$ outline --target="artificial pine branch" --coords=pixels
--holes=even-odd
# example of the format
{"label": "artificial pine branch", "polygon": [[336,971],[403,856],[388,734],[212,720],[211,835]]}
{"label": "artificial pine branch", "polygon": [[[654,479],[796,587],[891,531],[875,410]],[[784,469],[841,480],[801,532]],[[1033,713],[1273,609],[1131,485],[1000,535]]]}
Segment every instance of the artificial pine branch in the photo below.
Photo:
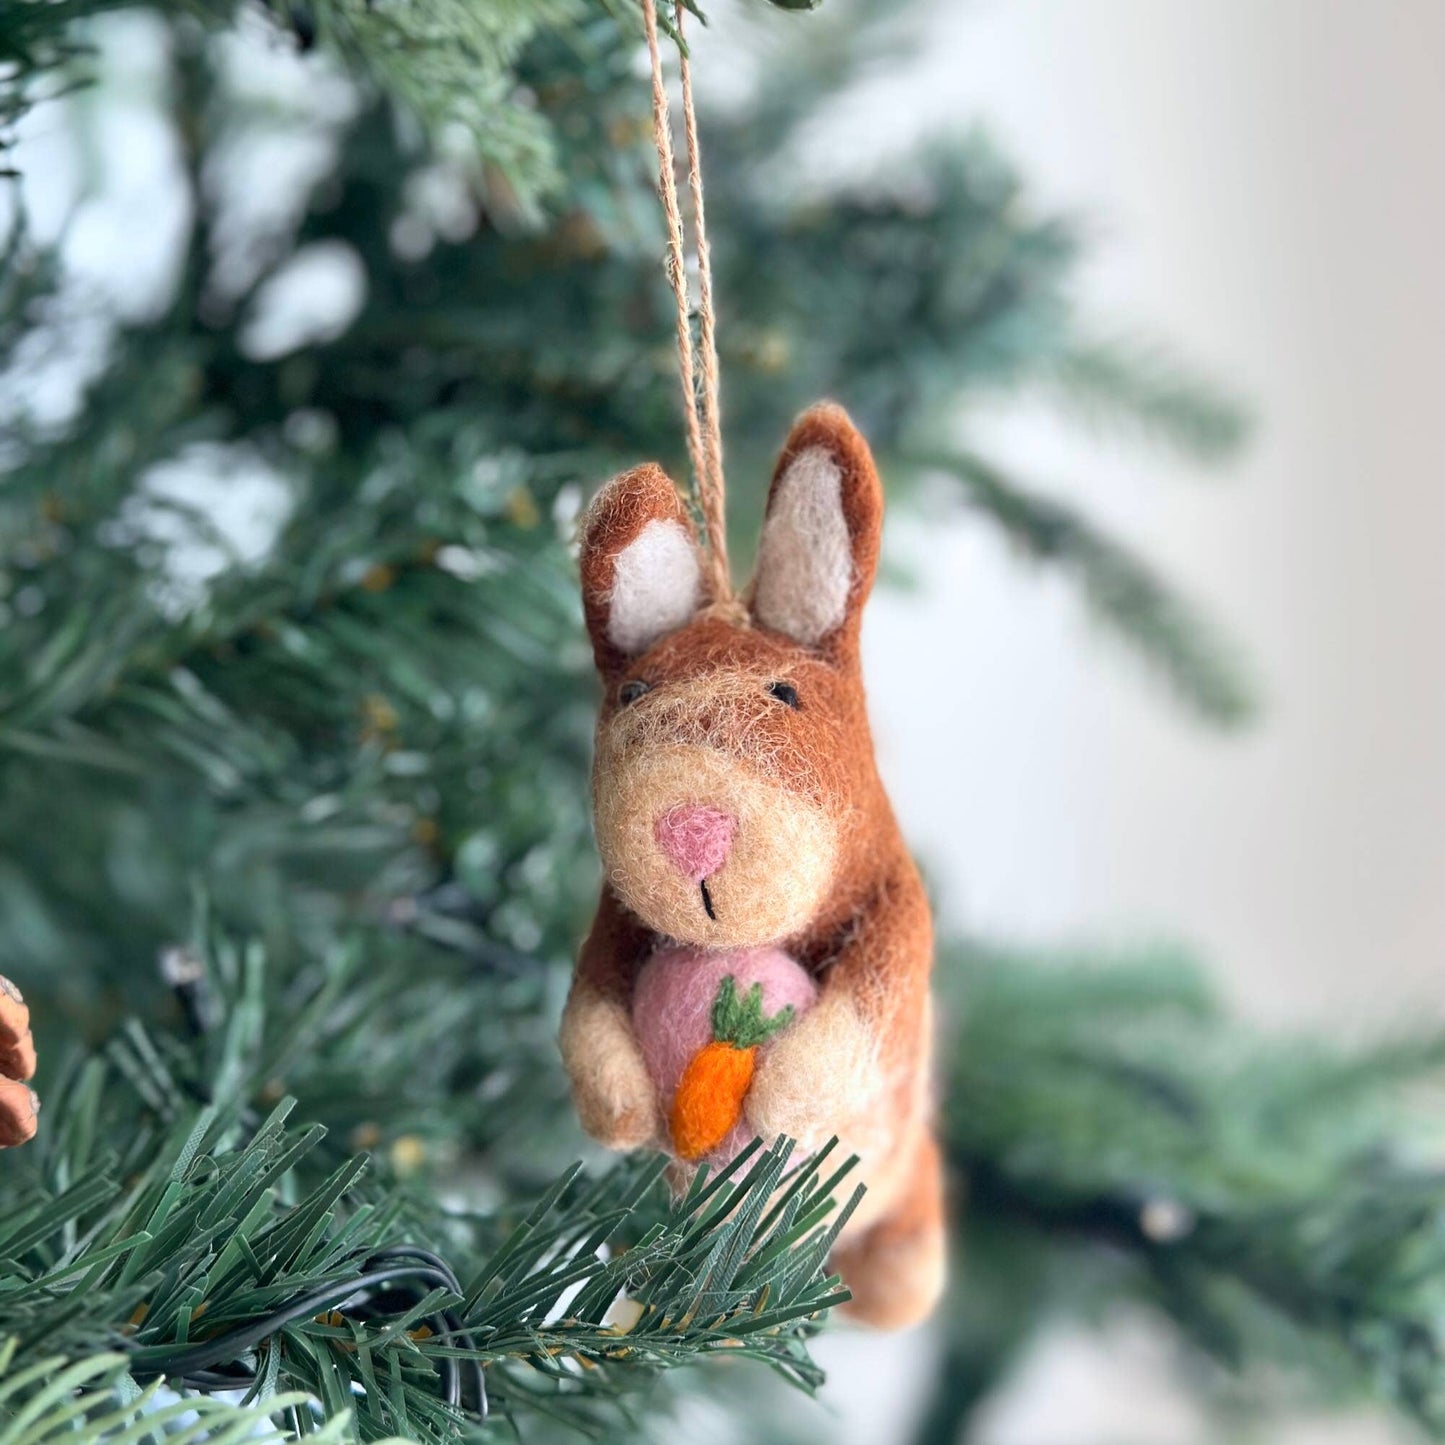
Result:
{"label": "artificial pine branch", "polygon": [[[516,68],[528,45],[547,35],[585,44],[600,20],[639,29],[635,7],[626,0],[409,0],[406,4],[379,6],[360,0],[262,0],[276,28],[304,54],[317,53],[341,64],[353,77],[386,96],[437,139],[458,128],[468,135],[476,159],[495,170],[497,183],[489,187],[495,201],[530,219],[562,180],[555,164],[555,137],[548,122],[516,84]],[[38,101],[89,81],[91,51],[83,36],[86,22],[135,5],[132,0],[15,0],[0,17],[0,154],[13,150],[17,124]],[[232,0],[188,0],[186,19],[216,30],[235,24],[244,9]],[[768,0],[780,10],[815,10],[822,0]],[[696,4],[687,5],[694,15],[705,18]]]}
{"label": "artificial pine branch", "polygon": [[1208,622],[1142,558],[1097,528],[1072,505],[1024,488],[992,463],[972,451],[911,453],[902,461],[925,474],[943,475],[959,485],[969,506],[1001,528],[1030,559],[1073,574],[1092,613],[1130,643],[1200,717],[1221,728],[1240,727],[1255,714],[1256,700],[1231,649],[1215,636]]}
{"label": "artificial pine branch", "polygon": [[[225,1066],[237,1060],[255,1020],[224,1019],[219,1048],[154,1039],[137,1029],[50,1091],[55,1124],[7,1177],[7,1207],[0,1232],[0,1311],[19,1366],[60,1353],[71,1359],[121,1348],[131,1377],[161,1377],[177,1387],[301,1388],[364,1440],[402,1432],[422,1441],[448,1439],[486,1400],[516,1426],[532,1411],[590,1420],[598,1402],[665,1369],[717,1352],[760,1361],[807,1390],[822,1379],[804,1346],[823,1311],[847,1296],[821,1268],[846,1212],[832,1209],[846,1172],[823,1155],[789,1171],[786,1142],[695,1183],[675,1204],[659,1200],[660,1158],[586,1181],[574,1166],[523,1214],[448,1214],[420,1192],[368,1179],[364,1157],[316,1165],[325,1128],[290,1124],[294,1103],[285,1099],[263,1116],[251,1106],[261,1082],[232,1075],[222,1105],[195,1103],[196,1082],[167,1061],[202,1051]],[[483,1367],[487,1390],[466,1390],[458,1365]]]}
{"label": "artificial pine branch", "polygon": [[[1271,1364],[1286,1372],[1272,1383],[1314,1403],[1374,1399],[1396,1406],[1435,1436],[1445,1436],[1445,1344],[1439,1324],[1445,1292],[1445,1173],[1438,1161],[1438,1134],[1414,1099],[1441,1081],[1445,1038],[1433,1031],[1353,1052],[1310,1041],[1257,1036],[1228,1018],[1195,969],[1177,961],[1051,957],[977,945],[953,951],[946,977],[968,1002],[951,1048],[946,1130],[953,1165],[968,1182],[969,1230],[1007,1269],[979,1267],[951,1307],[956,1369],[940,1378],[922,1439],[938,1439],[937,1420],[959,1425],[988,1392],[977,1381],[996,1380],[1038,1309],[1096,1309],[1101,1299],[1129,1295],[1167,1316],[1181,1338],[1227,1368],[1235,1380],[1258,1381]],[[997,1309],[995,1327],[981,1328],[981,1316]]]}
{"label": "artificial pine branch", "polygon": [[[389,237],[415,215],[402,186],[417,156],[376,108],[349,127],[298,228],[241,235],[212,157],[257,123],[193,28],[176,30],[174,108],[196,210],[173,299],[147,323],[110,326],[108,361],[81,399],[84,425],[15,418],[4,495],[9,585],[27,600],[0,635],[0,757],[10,756],[7,828],[30,841],[17,878],[15,966],[31,988],[66,985],[67,1011],[103,1029],[110,985],[145,1008],[157,951],[176,935],[197,866],[217,910],[240,931],[263,932],[275,958],[325,940],[338,918],[411,909],[422,932],[469,927],[499,947],[565,953],[584,907],[591,864],[582,796],[591,716],[565,533],[582,487],[644,455],[669,456],[679,445],[645,143],[646,98],[631,68],[631,31],[600,20],[586,51],[540,42],[525,53],[520,71],[561,133],[568,211],[544,237],[497,226],[484,202],[473,237],[435,240],[424,262],[398,259]],[[729,222],[718,241],[736,514],[760,497],[765,464],[751,453],[816,394],[838,393],[866,420],[890,477],[970,392],[1048,374],[1071,337],[1064,287],[1075,249],[1066,227],[1030,216],[1016,181],[982,143],[921,162],[928,201],[854,185],[828,205],[758,189],[756,175],[787,136],[743,113],[708,120],[711,189]],[[263,358],[250,351],[249,321],[291,254],[321,242],[349,247],[366,266],[367,299],[351,325],[327,343]],[[162,466],[270,478],[284,521],[260,560],[225,563],[202,586],[177,587],[174,555],[212,544],[191,503],[155,484]],[[1104,608],[1182,679],[1201,654],[1187,615],[1157,586],[1107,594]],[[58,335],[59,270],[38,254],[6,349],[12,374]],[[93,887],[123,831],[128,885],[100,900]],[[431,908],[438,886],[470,892],[463,924]],[[248,255],[239,292],[214,275],[220,254]],[[288,123],[305,130],[328,125],[300,100]],[[1215,709],[1238,695],[1201,667]]]}
{"label": "artificial pine branch", "polygon": [[1067,406],[1100,433],[1137,433],[1156,439],[1207,464],[1232,457],[1247,440],[1251,426],[1250,414],[1241,400],[1220,391],[1217,385],[1157,343],[1114,338],[1090,341],[1082,339],[1058,357],[1052,378],[1043,378],[1043,390],[1061,398]]}
{"label": "artificial pine branch", "polygon": [[[164,1399],[161,1381],[139,1391],[126,1373],[126,1356],[107,1352],[73,1363],[62,1357],[43,1358],[27,1366],[17,1368],[14,1340],[0,1344],[0,1445],[73,1445],[77,1439],[120,1440],[142,1445],[276,1445],[288,1435],[269,1427],[262,1413],[212,1398]],[[311,1423],[307,1433],[314,1445],[338,1445],[347,1438],[348,1414],[342,1413],[328,1421]],[[268,1402],[271,1413],[292,1415],[311,1406],[303,1394],[273,1395]]]}

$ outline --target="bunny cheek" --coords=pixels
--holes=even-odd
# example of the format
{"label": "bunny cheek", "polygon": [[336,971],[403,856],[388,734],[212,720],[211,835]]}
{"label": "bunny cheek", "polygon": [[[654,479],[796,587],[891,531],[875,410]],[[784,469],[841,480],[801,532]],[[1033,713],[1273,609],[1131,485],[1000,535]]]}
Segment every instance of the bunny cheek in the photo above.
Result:
{"label": "bunny cheek", "polygon": [[745,947],[780,941],[801,930],[812,920],[832,883],[838,840],[833,818],[817,803],[714,748],[690,744],[655,744],[639,751],[610,749],[605,742],[599,749],[594,784],[598,844],[607,878],[618,898],[653,931],[685,943],[707,947]]}

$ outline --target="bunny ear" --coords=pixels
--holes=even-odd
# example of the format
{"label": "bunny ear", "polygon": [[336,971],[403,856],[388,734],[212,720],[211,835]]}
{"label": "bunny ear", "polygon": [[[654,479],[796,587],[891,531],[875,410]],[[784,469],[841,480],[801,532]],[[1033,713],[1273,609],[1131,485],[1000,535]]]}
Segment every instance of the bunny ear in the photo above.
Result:
{"label": "bunny ear", "polygon": [[799,642],[847,657],[856,651],[859,621],[877,569],[883,506],[882,491],[868,446],[841,407],[825,402],[804,413],[794,425],[777,464],[770,491],[750,600],[753,616],[761,626],[785,634]]}
{"label": "bunny ear", "polygon": [[616,670],[665,635],[689,622],[703,601],[702,569],[695,531],[676,487],[661,468],[649,463],[616,477],[597,494],[583,521],[580,562],[584,610],[598,668],[605,673]]}

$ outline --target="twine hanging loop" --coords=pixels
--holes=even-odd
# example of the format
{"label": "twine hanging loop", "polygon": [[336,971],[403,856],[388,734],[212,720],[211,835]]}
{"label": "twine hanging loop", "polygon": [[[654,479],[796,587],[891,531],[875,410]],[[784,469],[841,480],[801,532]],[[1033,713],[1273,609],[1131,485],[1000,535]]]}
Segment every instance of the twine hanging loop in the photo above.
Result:
{"label": "twine hanging loop", "polygon": [[676,304],[677,345],[688,449],[707,547],[705,557],[711,604],[709,613],[740,621],[745,612],[733,589],[727,551],[718,364],[710,253],[707,238],[699,148],[689,60],[683,36],[684,3],[674,0],[674,26],[679,44],[681,92],[690,197],[693,211],[699,284],[699,357],[693,348],[690,289],[687,276],[683,223],[677,188],[669,106],[665,87],[654,0],[640,0],[651,67],[653,134],[658,160],[658,184],[667,230],[666,270]]}

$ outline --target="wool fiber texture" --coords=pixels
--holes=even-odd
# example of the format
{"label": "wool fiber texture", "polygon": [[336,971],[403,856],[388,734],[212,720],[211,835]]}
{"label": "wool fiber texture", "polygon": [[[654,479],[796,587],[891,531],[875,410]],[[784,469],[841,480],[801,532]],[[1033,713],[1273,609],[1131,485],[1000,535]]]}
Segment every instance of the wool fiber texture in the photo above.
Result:
{"label": "wool fiber texture", "polygon": [[720,869],[730,851],[737,824],[733,816],[716,808],[690,804],[680,804],[669,808],[658,817],[654,827],[654,835],[663,853],[692,881],[700,882]]}
{"label": "wool fiber texture", "polygon": [[846,616],[852,577],[851,543],[841,501],[842,472],[826,448],[813,446],[797,455],[780,476],[760,541],[758,574],[753,596],[753,611],[761,624],[811,645],[817,643],[840,626]]}
{"label": "wool fiber texture", "polygon": [[37,1063],[28,1009],[18,988],[7,979],[0,977],[0,1147],[11,1147],[25,1142],[35,1135],[39,1108],[38,1098],[25,1082],[33,1077]]}
{"label": "wool fiber texture", "polygon": [[[678,1084],[692,1059],[713,1041],[712,1012],[722,980],[732,976],[740,993],[760,984],[763,1008],[769,1015],[791,1006],[796,1021],[811,1008],[817,995],[817,983],[788,954],[774,946],[735,950],[692,948],[661,948],[641,969],[634,985],[631,1020],[664,1115],[671,1110]],[[705,1156],[714,1167],[731,1161],[756,1133],[745,1113],[717,1147]],[[758,1068],[790,1030],[759,1047]]]}
{"label": "wool fiber texture", "polygon": [[609,601],[608,636],[622,652],[637,653],[657,639],[683,625],[696,611],[700,596],[700,576],[696,549],[681,524],[673,520],[653,520],[615,557],[613,589]]}
{"label": "wool fiber texture", "polygon": [[574,989],[564,1013],[559,1040],[581,1124],[589,1134],[610,1149],[630,1149],[661,1142],[656,1091],[629,1020],[627,1007],[615,997],[591,988]]}
{"label": "wool fiber texture", "polygon": [[[944,1275],[943,1182],[931,1126],[931,912],[876,769],[859,658],[860,618],[877,569],[883,496],[867,445],[839,407],[823,404],[802,415],[790,434],[773,475],[755,577],[738,612],[714,605],[688,509],[661,468],[641,466],[607,484],[584,518],[580,563],[584,609],[602,687],[593,776],[594,816],[605,881],[564,1014],[561,1044],[582,1126],[609,1147],[669,1146],[669,1093],[709,1038],[709,1016],[721,977],[761,983],[769,1010],[792,1003],[797,1014],[749,1058],[716,1058],[718,1089],[743,1090],[743,1116],[708,1157],[732,1157],[749,1138],[787,1133],[811,1151],[836,1134],[845,1153],[857,1153],[867,1194],[840,1237],[834,1258],[862,1319],[889,1328],[919,1321],[938,1298]],[[669,1178],[684,1188],[696,1165],[678,1159]]]}

